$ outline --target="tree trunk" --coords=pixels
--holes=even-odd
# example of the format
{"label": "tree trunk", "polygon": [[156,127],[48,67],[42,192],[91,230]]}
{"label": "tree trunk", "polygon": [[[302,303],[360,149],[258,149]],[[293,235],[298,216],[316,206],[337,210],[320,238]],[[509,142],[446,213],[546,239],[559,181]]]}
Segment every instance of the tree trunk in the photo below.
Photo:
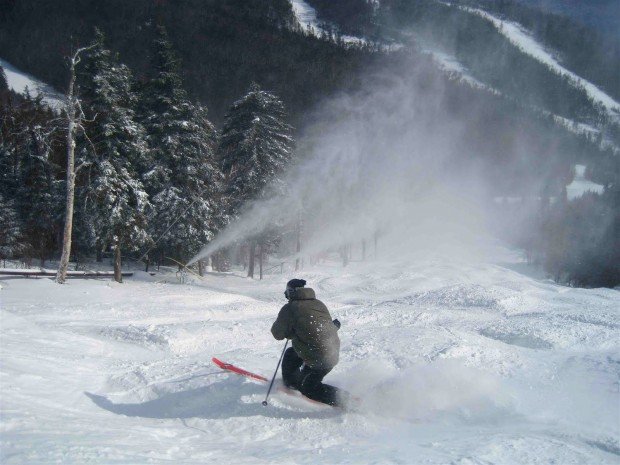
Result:
{"label": "tree trunk", "polygon": [[256,245],[255,241],[251,241],[249,248],[249,256],[248,273],[247,277],[253,278],[254,276],[255,255],[255,251]]}
{"label": "tree trunk", "polygon": [[144,260],[145,260],[145,272],[148,272],[149,270],[150,262],[150,258],[149,254],[147,254]]}
{"label": "tree trunk", "polygon": [[262,280],[263,278],[263,265],[264,249],[263,244],[260,244],[259,249],[259,279]]}
{"label": "tree trunk", "polygon": [[119,283],[123,283],[122,279],[121,266],[122,268],[121,259],[121,247],[120,242],[116,242],[114,249],[114,280]]}
{"label": "tree trunk", "polygon": [[239,251],[243,266],[243,270],[245,271],[247,269],[248,265],[248,247],[245,243],[239,247]]}
{"label": "tree trunk", "polygon": [[345,267],[347,266],[349,262],[349,259],[348,246],[346,245],[340,247],[340,254],[343,261],[343,266]]}
{"label": "tree trunk", "polygon": [[[65,284],[71,251],[72,229],[75,189],[75,143],[74,139],[75,123],[72,116],[70,116],[67,134],[67,187],[65,207],[65,221],[64,225],[62,253],[56,278],[56,282],[60,284]],[[72,94],[73,83],[75,79],[75,72],[73,69],[71,79],[71,99],[73,99]]]}
{"label": "tree trunk", "polygon": [[100,241],[97,241],[96,246],[96,261],[97,263],[101,263],[102,261],[102,247],[103,247]]}
{"label": "tree trunk", "polygon": [[297,257],[295,261],[295,271],[298,271],[300,266],[300,259],[299,255],[301,250],[301,234],[302,226],[301,211],[298,218],[298,221],[296,227],[296,251]]}
{"label": "tree trunk", "polygon": [[204,264],[202,260],[198,260],[198,272],[200,277],[204,276]]}
{"label": "tree trunk", "polygon": [[375,232],[374,235],[374,256],[375,260],[377,259],[377,255],[378,251],[377,252],[378,238],[378,232]]}

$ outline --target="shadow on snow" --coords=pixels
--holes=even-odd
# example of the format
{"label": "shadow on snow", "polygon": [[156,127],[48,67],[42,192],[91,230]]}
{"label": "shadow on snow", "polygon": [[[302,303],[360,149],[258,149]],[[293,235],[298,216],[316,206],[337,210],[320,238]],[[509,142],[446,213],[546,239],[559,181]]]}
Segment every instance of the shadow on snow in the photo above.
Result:
{"label": "shadow on snow", "polygon": [[189,418],[220,419],[259,416],[275,418],[329,418],[339,414],[329,407],[307,411],[292,410],[271,405],[265,407],[258,401],[245,402],[241,399],[245,396],[261,396],[265,394],[265,386],[238,379],[229,379],[206,386],[189,390],[163,394],[159,398],[139,403],[115,403],[104,396],[86,392],[85,393],[98,407],[116,414],[134,417],[165,419],[184,419]]}

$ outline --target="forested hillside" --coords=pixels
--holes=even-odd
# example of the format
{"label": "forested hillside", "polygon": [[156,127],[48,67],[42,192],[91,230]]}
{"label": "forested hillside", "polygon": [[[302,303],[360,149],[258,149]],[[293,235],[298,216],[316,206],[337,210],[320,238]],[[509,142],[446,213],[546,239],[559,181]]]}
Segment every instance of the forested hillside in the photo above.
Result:
{"label": "forested hillside", "polygon": [[[597,23],[589,25],[572,18],[577,15],[567,16],[560,14],[553,14],[554,10],[561,14],[562,9],[551,9],[551,13],[542,12],[538,9],[524,6],[513,0],[487,1],[481,2],[485,9],[517,22],[532,32],[534,36],[551,49],[558,52],[562,63],[568,68],[598,85],[617,99],[620,99],[620,43],[620,34],[616,28],[615,35],[600,28]],[[597,3],[607,3],[607,7],[601,6],[601,17],[606,7],[610,11],[609,22],[616,21],[620,28],[620,5],[616,5],[615,12],[611,1],[604,0]],[[583,8],[595,8],[596,1],[584,2]]]}
{"label": "forested hillside", "polygon": [[587,26],[591,29],[600,31],[605,35],[615,40],[620,40],[620,4],[615,0],[591,0],[585,1],[573,0],[569,1],[565,0],[517,0],[518,2],[540,10],[554,13],[571,18],[576,22]]}
{"label": "forested hillside", "polygon": [[[337,25],[343,32],[379,37],[383,35],[392,35],[404,25],[431,30],[443,37],[444,42],[458,40],[466,28],[475,35],[476,25],[461,21],[453,16],[457,13],[457,7],[478,7],[520,24],[532,33],[534,37],[551,49],[558,52],[562,63],[569,69],[592,81],[615,97],[620,99],[620,77],[617,71],[620,67],[620,37],[618,33],[620,6],[612,0],[600,0],[588,2],[554,2],[535,0],[465,0],[454,2],[440,2],[432,0],[384,0],[377,2],[370,0],[350,0],[334,2],[327,0],[308,0],[309,4],[316,8],[319,19]],[[441,29],[448,23],[452,27]]]}
{"label": "forested hillside", "polygon": [[364,50],[343,48],[329,41],[309,37],[294,31],[297,25],[288,0],[185,0],[181,2],[144,0],[126,1],[71,0],[59,2],[50,0],[1,0],[0,5],[0,56],[17,66],[62,90],[66,87],[67,75],[64,58],[74,46],[91,43],[96,26],[106,35],[110,48],[119,54],[120,60],[131,67],[139,80],[144,80],[150,73],[148,46],[156,35],[156,25],[161,24],[168,29],[171,41],[181,58],[181,70],[190,96],[208,104],[211,117],[217,123],[221,122],[228,105],[254,81],[277,92],[289,107],[295,121],[312,105],[331,92],[341,88],[354,86],[361,67],[372,59],[372,53]]}

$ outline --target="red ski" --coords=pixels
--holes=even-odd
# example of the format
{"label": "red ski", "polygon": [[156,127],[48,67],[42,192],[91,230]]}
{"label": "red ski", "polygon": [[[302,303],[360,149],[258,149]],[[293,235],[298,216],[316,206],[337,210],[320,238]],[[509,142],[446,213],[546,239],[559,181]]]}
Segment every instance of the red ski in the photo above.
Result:
{"label": "red ski", "polygon": [[216,365],[225,370],[230,371],[243,376],[265,382],[269,381],[268,379],[260,375],[252,373],[228,363],[226,363],[214,357],[213,356],[212,360]]}
{"label": "red ski", "polygon": [[[229,363],[224,362],[213,356],[212,360],[216,365],[224,370],[252,379],[260,381],[264,383],[269,383],[268,379],[260,375],[248,371]],[[298,391],[281,386],[279,386],[276,390],[295,397],[304,399],[306,401],[323,406],[329,406],[329,405],[316,401],[305,396]]]}

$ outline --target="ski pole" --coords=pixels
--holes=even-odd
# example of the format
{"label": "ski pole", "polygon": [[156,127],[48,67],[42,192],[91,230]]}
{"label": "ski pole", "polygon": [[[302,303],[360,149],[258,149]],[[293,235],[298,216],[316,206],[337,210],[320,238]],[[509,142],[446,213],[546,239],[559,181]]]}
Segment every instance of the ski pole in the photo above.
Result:
{"label": "ski pole", "polygon": [[275,371],[273,376],[265,399],[262,403],[263,407],[268,405],[268,399],[274,383],[275,379],[276,376],[281,363],[288,344],[288,339],[287,339],[284,346],[282,353],[279,360]]}

